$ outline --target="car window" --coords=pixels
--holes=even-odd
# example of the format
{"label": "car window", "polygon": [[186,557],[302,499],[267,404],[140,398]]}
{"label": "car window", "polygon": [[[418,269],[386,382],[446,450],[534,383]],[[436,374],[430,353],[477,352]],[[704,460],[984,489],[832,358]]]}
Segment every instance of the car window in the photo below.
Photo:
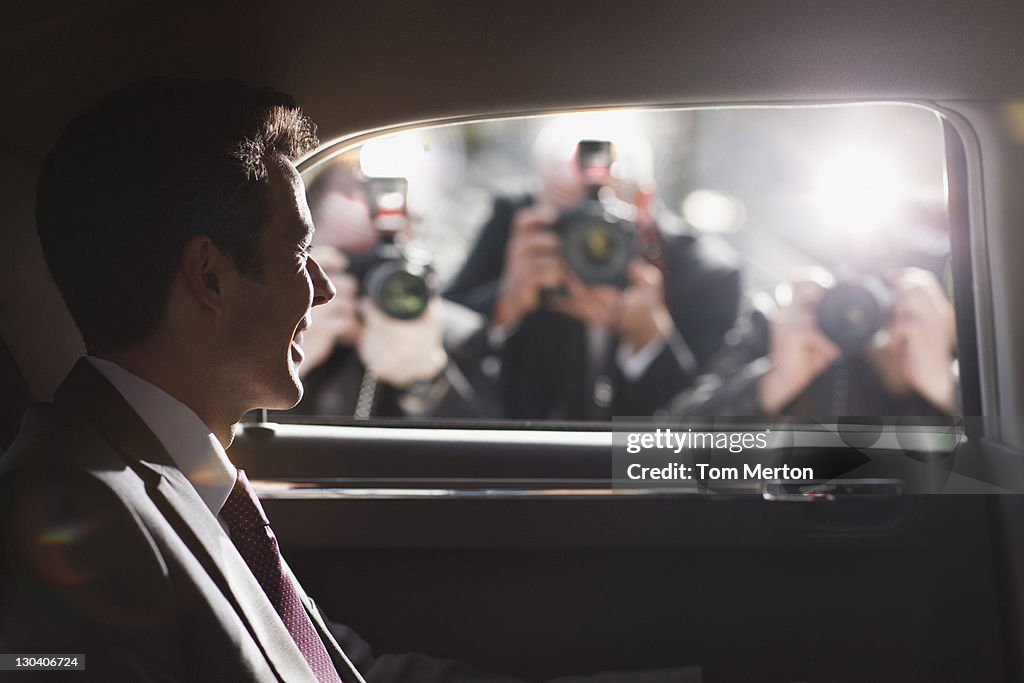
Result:
{"label": "car window", "polygon": [[336,284],[336,298],[316,311],[304,341],[304,397],[296,408],[275,418],[332,422],[359,420],[606,422],[621,416],[740,416],[957,415],[960,409],[942,121],[932,109],[911,104],[863,104],[842,106],[635,110],[566,113],[420,127],[327,147],[303,167],[308,203],[317,228],[312,254]]}

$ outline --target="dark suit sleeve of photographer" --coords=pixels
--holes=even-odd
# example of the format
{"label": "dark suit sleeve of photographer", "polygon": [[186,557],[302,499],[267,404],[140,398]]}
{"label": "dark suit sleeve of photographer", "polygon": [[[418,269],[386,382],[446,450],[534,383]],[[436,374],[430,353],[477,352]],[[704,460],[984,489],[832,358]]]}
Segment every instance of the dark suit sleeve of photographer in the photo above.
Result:
{"label": "dark suit sleeve of photographer", "polygon": [[488,317],[492,316],[501,276],[505,266],[505,251],[508,243],[513,214],[518,210],[533,203],[532,197],[528,196],[495,198],[491,216],[479,232],[477,239],[462,268],[444,294],[445,298],[463,305]]}
{"label": "dark suit sleeve of photographer", "polygon": [[[666,303],[677,329],[690,349],[699,369],[703,370],[712,357],[723,347],[726,334],[736,323],[742,297],[742,286],[738,255],[731,247],[715,237],[705,236],[698,238],[689,234],[665,237],[665,250],[667,269],[665,276]],[[659,223],[667,219],[659,216]]]}
{"label": "dark suit sleeve of photographer", "polygon": [[710,237],[697,238],[689,234],[675,235],[669,234],[664,239],[666,270],[664,275],[666,302],[676,328],[664,348],[639,377],[631,381],[623,377],[622,386],[613,405],[613,415],[649,415],[660,409],[681,391],[693,385],[702,369],[722,347],[727,332],[735,323],[741,297],[741,280],[735,253],[726,245]]}
{"label": "dark suit sleeve of photographer", "polygon": [[770,362],[767,356],[770,335],[768,319],[764,313],[747,302],[735,325],[725,336],[725,344],[707,363],[702,374],[693,387],[675,396],[666,407],[667,414],[677,416],[734,416],[757,417],[765,415],[758,394],[758,385],[761,378],[770,368]]}
{"label": "dark suit sleeve of photographer", "polygon": [[697,363],[687,344],[677,330],[665,342],[665,346],[644,370],[642,376],[632,379],[626,376],[621,367],[615,367],[614,372],[619,390],[615,393],[611,408],[612,415],[625,416],[635,416],[652,415],[683,387],[691,386],[697,374]]}

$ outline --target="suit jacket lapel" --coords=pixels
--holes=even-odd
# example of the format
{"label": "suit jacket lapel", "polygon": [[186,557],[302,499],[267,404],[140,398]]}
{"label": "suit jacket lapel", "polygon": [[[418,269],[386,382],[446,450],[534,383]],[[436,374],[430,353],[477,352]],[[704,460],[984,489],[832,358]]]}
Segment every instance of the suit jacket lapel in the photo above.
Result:
{"label": "suit jacket lapel", "polygon": [[85,360],[81,359],[55,394],[55,403],[76,413],[90,422],[125,456],[127,465],[136,471],[145,482],[151,497],[168,521],[234,606],[273,668],[283,681],[315,680],[313,673],[268,599],[235,547],[185,476],[175,465],[161,443],[113,386]]}
{"label": "suit jacket lapel", "polygon": [[143,462],[141,466],[150,469],[161,477],[152,494],[155,502],[210,574],[215,578],[247,624],[252,634],[283,681],[315,679],[303,656],[266,595],[231,541],[185,477],[177,468]]}
{"label": "suit jacket lapel", "polygon": [[304,590],[288,565],[282,558],[285,571],[293,583],[306,611],[332,659],[336,669],[345,683],[365,683],[365,680],[337,642],[319,611],[317,606]]}

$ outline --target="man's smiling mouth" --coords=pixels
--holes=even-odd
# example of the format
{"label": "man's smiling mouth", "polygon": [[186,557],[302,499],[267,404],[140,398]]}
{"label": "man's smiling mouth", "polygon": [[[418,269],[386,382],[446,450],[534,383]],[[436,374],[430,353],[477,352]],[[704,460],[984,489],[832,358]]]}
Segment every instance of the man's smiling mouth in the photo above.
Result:
{"label": "man's smiling mouth", "polygon": [[293,361],[300,363],[304,358],[304,354],[302,347],[304,336],[304,332],[308,329],[310,321],[307,316],[297,327],[290,344],[290,351]]}

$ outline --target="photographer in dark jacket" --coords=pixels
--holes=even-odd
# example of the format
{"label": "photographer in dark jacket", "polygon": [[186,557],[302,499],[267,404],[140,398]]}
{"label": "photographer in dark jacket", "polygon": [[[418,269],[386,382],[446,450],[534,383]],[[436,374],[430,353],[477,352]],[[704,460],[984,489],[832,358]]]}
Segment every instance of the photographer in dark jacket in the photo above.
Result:
{"label": "photographer in dark jacket", "polygon": [[[496,199],[490,220],[483,227],[466,263],[446,292],[446,297],[482,313],[490,319],[490,341],[499,383],[499,395],[506,417],[552,419],[607,419],[613,415],[651,415],[675,394],[692,384],[701,366],[715,353],[736,316],[741,290],[736,256],[725,243],[695,235],[682,219],[656,205],[651,181],[633,167],[633,178],[622,174],[608,185],[631,206],[642,252],[629,263],[625,289],[607,285],[587,285],[565,263],[562,238],[553,229],[562,213],[581,203],[586,185],[573,155],[541,159],[541,189],[536,195]],[[563,296],[548,296],[551,290],[561,289]],[[635,150],[618,150],[628,156]]]}
{"label": "photographer in dark jacket", "polygon": [[493,417],[498,410],[493,404],[491,384],[479,371],[479,360],[486,351],[483,317],[467,308],[432,295],[424,311],[411,319],[397,318],[385,312],[359,285],[376,268],[379,248],[386,236],[400,244],[409,241],[408,215],[372,215],[359,171],[343,163],[336,163],[316,177],[307,193],[311,213],[318,228],[312,253],[335,284],[338,294],[314,314],[316,323],[306,334],[306,361],[300,370],[306,389],[304,397],[292,412],[319,416],[372,417]]}
{"label": "photographer in dark jacket", "polygon": [[828,273],[818,270],[790,284],[791,296],[779,305],[763,300],[750,307],[727,337],[726,347],[714,357],[698,384],[672,401],[667,410],[673,415],[836,417],[846,415],[915,416],[943,416],[957,413],[955,361],[955,322],[953,309],[934,274],[918,268],[895,270],[887,279],[893,302],[884,328],[860,351],[843,353],[838,345],[820,330],[817,307],[833,283]]}

